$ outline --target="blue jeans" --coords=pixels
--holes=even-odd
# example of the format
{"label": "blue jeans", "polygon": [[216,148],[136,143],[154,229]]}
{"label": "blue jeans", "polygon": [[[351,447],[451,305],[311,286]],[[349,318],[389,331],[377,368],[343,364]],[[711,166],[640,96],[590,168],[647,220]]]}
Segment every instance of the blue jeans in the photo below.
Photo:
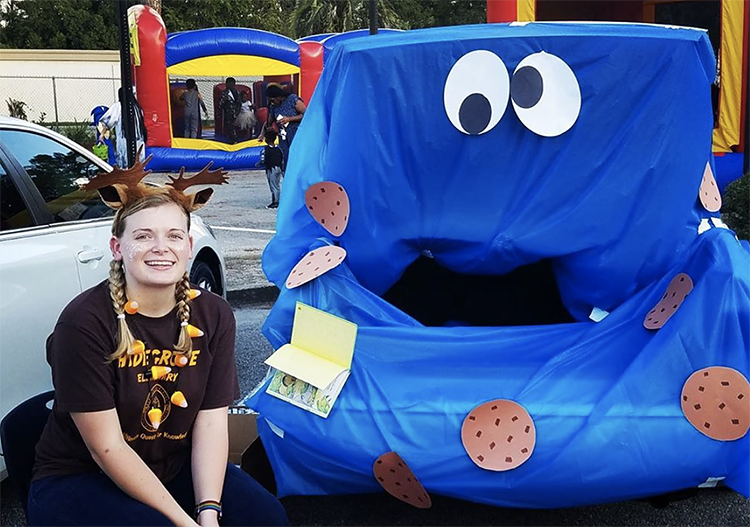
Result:
{"label": "blue jeans", "polygon": [[[30,489],[28,505],[28,524],[32,526],[164,526],[173,525],[162,513],[130,497],[117,487],[111,479],[102,472],[61,476],[50,476],[34,482]],[[288,519],[281,503],[251,477],[233,464],[228,464],[222,494],[222,526],[277,526],[288,525]],[[191,470],[189,460],[178,475],[164,486],[191,517],[195,505]]]}
{"label": "blue jeans", "polygon": [[272,204],[279,204],[280,196],[280,184],[282,172],[280,167],[274,167],[265,170],[270,190],[272,197]]}

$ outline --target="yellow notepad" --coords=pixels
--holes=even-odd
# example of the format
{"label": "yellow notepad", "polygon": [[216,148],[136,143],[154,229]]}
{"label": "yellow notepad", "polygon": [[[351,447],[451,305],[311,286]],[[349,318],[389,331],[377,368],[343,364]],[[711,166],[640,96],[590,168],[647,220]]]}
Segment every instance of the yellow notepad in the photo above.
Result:
{"label": "yellow notepad", "polygon": [[297,301],[293,325],[291,343],[283,346],[268,358],[265,363],[274,368],[308,383],[319,389],[324,390],[341,374],[351,368],[352,361],[357,332],[357,326],[353,323]]}

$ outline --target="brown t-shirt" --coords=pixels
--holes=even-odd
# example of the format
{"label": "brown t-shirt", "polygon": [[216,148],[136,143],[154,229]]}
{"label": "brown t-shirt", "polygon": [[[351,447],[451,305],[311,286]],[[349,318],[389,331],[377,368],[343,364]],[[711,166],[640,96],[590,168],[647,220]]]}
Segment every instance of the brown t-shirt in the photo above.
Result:
{"label": "brown t-shirt", "polygon": [[[163,482],[169,481],[178,473],[190,452],[191,430],[199,410],[228,406],[240,396],[234,355],[236,322],[231,308],[223,298],[203,290],[191,303],[190,324],[203,331],[203,336],[192,339],[193,352],[189,364],[181,368],[174,364],[174,346],[179,336],[180,324],[175,310],[161,318],[149,318],[139,314],[126,315],[129,327],[135,338],[144,341],[146,352],[107,363],[107,357],[116,349],[117,321],[110,298],[108,285],[106,281],[78,295],[64,310],[47,342],[47,359],[52,368],[55,399],[52,412],[37,446],[33,480],[53,475],[63,475],[99,470],[71,417],[70,412],[94,412],[116,408],[125,440]],[[153,366],[168,366],[172,370],[167,376],[155,381],[146,374]],[[155,430],[147,416],[152,407],[162,410],[161,425]],[[171,403],[170,398],[177,389],[183,393],[188,404],[186,409]]]}

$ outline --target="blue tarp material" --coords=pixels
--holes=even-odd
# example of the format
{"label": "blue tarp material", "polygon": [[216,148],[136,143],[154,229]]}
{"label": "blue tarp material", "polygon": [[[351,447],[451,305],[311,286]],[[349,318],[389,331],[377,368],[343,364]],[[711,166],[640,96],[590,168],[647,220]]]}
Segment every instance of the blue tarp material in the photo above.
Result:
{"label": "blue tarp material", "polygon": [[[729,230],[713,226],[699,235],[700,220],[719,215],[704,211],[697,197],[705,165],[712,162],[710,87],[716,67],[707,35],[702,31],[637,25],[531,23],[433,29],[352,41],[336,46],[293,145],[274,237],[263,254],[264,271],[282,291],[263,329],[275,349],[290,341],[294,303],[300,301],[355,322],[359,327],[351,375],[329,418],[323,419],[256,390],[248,403],[260,413],[259,428],[282,496],[374,492],[381,490],[371,471],[374,460],[386,451],[398,451],[430,493],[504,506],[540,508],[582,505],[640,497],[697,486],[711,477],[725,477],[726,483],[747,496],[750,492],[750,437],[720,443],[700,433],[684,418],[679,400],[683,384],[694,371],[711,366],[730,366],[748,377],[750,337],[750,256]],[[379,297],[425,249],[443,266],[464,274],[499,274],[545,258],[552,259],[563,302],[578,323],[523,327],[425,327]],[[510,76],[523,57],[543,51],[563,59],[577,76],[583,102],[576,125],[559,137],[540,137],[526,129],[510,104],[499,123],[484,135],[464,135],[452,125],[444,108],[444,88],[449,71],[459,58],[473,50],[487,50],[502,58]],[[535,422],[537,437],[534,453],[521,467],[505,472],[482,471],[468,457],[459,438],[462,420],[477,405],[500,397],[523,404]],[[305,210],[304,190],[320,181],[336,181],[346,189],[352,203],[349,224],[339,243],[349,253],[343,264],[312,282],[291,291],[283,285],[290,270],[311,249],[335,241]],[[673,317],[658,331],[645,330],[642,322],[676,273],[689,273],[696,286]],[[466,87],[466,96],[481,92],[492,78],[477,78]],[[597,324],[587,318],[594,306],[612,313]]]}
{"label": "blue tarp material", "polygon": [[[340,33],[332,34],[320,41],[324,48],[324,61],[327,61],[336,44],[356,38],[371,36],[368,28]],[[375,36],[381,36],[401,32],[401,30],[382,28],[380,28]]]}

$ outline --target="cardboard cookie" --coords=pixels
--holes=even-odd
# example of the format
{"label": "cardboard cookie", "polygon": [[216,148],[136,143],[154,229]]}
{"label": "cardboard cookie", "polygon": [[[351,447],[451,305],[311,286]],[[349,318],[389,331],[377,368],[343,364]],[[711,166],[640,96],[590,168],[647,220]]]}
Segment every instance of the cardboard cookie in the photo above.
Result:
{"label": "cardboard cookie", "polygon": [[398,499],[418,508],[427,509],[432,505],[430,497],[422,485],[400,456],[395,452],[389,452],[379,456],[373,465],[373,473],[376,479],[387,492]]}
{"label": "cardboard cookie", "polygon": [[346,252],[343,248],[335,246],[324,246],[310,252],[297,263],[288,276],[286,282],[287,288],[292,289],[302,285],[318,277],[336,267],[343,261],[346,256]]}
{"label": "cardboard cookie", "polygon": [[721,441],[731,441],[744,437],[750,428],[750,384],[743,374],[731,368],[715,366],[702,369],[693,373],[684,384],[681,396],[682,410],[687,420],[699,431],[710,438]]}
{"label": "cardboard cookie", "polygon": [[529,459],[535,447],[535,427],[532,419],[524,407],[514,401],[499,399],[479,405],[470,412],[464,420],[461,431],[462,443],[472,461],[481,468],[493,471],[504,471],[516,468]]}
{"label": "cardboard cookie", "polygon": [[714,176],[709,163],[707,163],[704,172],[701,184],[699,190],[699,198],[702,205],[708,212],[717,212],[720,210],[722,203],[722,199]]}
{"label": "cardboard cookie", "polygon": [[309,187],[305,194],[305,202],[308,210],[315,220],[323,226],[333,236],[341,236],[347,227],[350,210],[350,204],[348,196],[343,187],[337,183],[328,181],[314,184]]}
{"label": "cardboard cookie", "polygon": [[693,290],[693,283],[691,277],[684,273],[680,273],[674,277],[668,286],[666,291],[661,299],[651,311],[645,317],[643,324],[646,329],[660,329],[674,314],[681,305],[687,296]]}

